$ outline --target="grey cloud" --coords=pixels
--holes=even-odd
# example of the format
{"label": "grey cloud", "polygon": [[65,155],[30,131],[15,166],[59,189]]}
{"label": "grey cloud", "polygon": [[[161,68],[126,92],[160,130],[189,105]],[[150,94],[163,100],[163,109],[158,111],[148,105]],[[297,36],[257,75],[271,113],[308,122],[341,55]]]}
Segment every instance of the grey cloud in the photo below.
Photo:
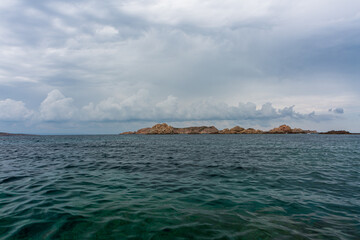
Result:
{"label": "grey cloud", "polygon": [[[278,0],[252,1],[200,1],[174,0],[171,4],[167,1],[144,1],[138,0],[112,1],[9,1],[0,2],[0,99],[15,99],[33,108],[37,121],[101,121],[162,120],[247,119],[265,122],[274,119],[311,120],[318,121],[337,116],[325,111],[333,106],[343,106],[347,109],[357,109],[360,96],[358,91],[359,61],[360,18],[357,10],[360,5],[357,1],[339,2],[322,0],[316,1],[286,2]],[[40,98],[54,88],[73,97],[69,99],[60,93],[53,92],[43,104]],[[281,108],[274,108],[270,103],[259,106],[237,102],[270,102]],[[315,104],[310,100],[316,97],[322,98],[322,104]],[[147,94],[137,92],[141,88],[149,90]],[[25,114],[27,119],[34,118],[32,114]],[[25,119],[19,116],[15,119]]]}
{"label": "grey cloud", "polygon": [[276,119],[297,119],[316,120],[317,116],[313,113],[308,114],[304,114],[294,111],[294,106],[277,109],[273,107],[271,103],[263,104],[259,110],[254,103],[239,103],[238,106],[231,106],[222,102],[217,102],[213,100],[194,102],[187,104],[180,101],[174,96],[168,96],[164,101],[154,102],[147,90],[140,90],[137,94],[124,99],[110,98],[104,100],[96,104],[91,103],[81,108],[77,108],[72,98],[66,97],[58,90],[52,90],[41,104],[38,111],[27,110],[23,102],[8,99],[0,102],[0,109],[3,113],[0,117],[3,120],[10,120],[31,118],[39,122],[59,122],[63,121],[84,122],[118,121],[122,122],[131,121],[194,121],[217,120],[255,120],[261,122],[267,122]]}
{"label": "grey cloud", "polygon": [[344,113],[344,109],[342,108],[336,108],[332,109],[333,108],[329,109],[329,112],[333,112],[337,114],[343,114]]}

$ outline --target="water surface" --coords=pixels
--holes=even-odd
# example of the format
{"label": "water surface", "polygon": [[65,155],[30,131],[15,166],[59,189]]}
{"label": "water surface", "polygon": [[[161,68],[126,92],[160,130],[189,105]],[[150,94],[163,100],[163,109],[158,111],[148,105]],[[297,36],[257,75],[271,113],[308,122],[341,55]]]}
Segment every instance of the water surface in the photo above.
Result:
{"label": "water surface", "polygon": [[26,136],[0,137],[0,239],[360,239],[360,136],[320,135],[171,135],[165,136],[114,135],[110,136]]}

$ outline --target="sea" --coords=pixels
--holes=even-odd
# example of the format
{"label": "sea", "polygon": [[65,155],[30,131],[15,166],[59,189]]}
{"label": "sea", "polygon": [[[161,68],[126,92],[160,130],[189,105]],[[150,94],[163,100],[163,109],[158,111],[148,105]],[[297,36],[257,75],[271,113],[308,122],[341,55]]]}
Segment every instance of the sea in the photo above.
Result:
{"label": "sea", "polygon": [[78,136],[22,136],[0,137],[0,239],[107,239],[306,239],[360,239],[360,135],[320,135],[316,134],[298,135],[110,135]]}

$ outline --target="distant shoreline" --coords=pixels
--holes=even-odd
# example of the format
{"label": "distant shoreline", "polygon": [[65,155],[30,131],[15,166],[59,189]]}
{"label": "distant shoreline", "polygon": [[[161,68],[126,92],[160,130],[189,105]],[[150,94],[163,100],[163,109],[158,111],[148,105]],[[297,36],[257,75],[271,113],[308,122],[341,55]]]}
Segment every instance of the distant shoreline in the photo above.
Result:
{"label": "distant shoreline", "polygon": [[177,128],[173,127],[165,123],[157,124],[151,127],[143,128],[136,131],[128,131],[119,134],[124,135],[130,135],[134,134],[141,135],[155,135],[159,134],[162,135],[185,134],[323,134],[348,135],[352,134],[356,135],[360,135],[360,133],[350,133],[349,131],[341,130],[333,130],[325,132],[318,132],[315,130],[305,130],[298,128],[292,128],[285,124],[267,131],[251,128],[246,129],[239,126],[236,126],[231,129],[227,128],[219,130],[214,126],[205,126],[195,127]]}
{"label": "distant shoreline", "polygon": [[0,132],[0,136],[36,136],[38,135],[30,134],[15,133]]}

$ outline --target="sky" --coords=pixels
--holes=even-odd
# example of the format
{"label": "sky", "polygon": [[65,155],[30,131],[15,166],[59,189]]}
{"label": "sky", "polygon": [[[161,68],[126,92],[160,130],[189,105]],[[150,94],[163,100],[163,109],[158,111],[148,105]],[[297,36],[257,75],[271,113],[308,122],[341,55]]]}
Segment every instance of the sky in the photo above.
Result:
{"label": "sky", "polygon": [[354,132],[360,132],[360,0],[304,0],[300,1],[268,0],[117,0],[92,1],[88,0],[54,1],[0,0],[0,132],[47,134],[108,134],[137,129],[165,121],[176,127],[214,125],[220,129],[237,125],[267,130],[282,124],[321,131],[345,129]]}

